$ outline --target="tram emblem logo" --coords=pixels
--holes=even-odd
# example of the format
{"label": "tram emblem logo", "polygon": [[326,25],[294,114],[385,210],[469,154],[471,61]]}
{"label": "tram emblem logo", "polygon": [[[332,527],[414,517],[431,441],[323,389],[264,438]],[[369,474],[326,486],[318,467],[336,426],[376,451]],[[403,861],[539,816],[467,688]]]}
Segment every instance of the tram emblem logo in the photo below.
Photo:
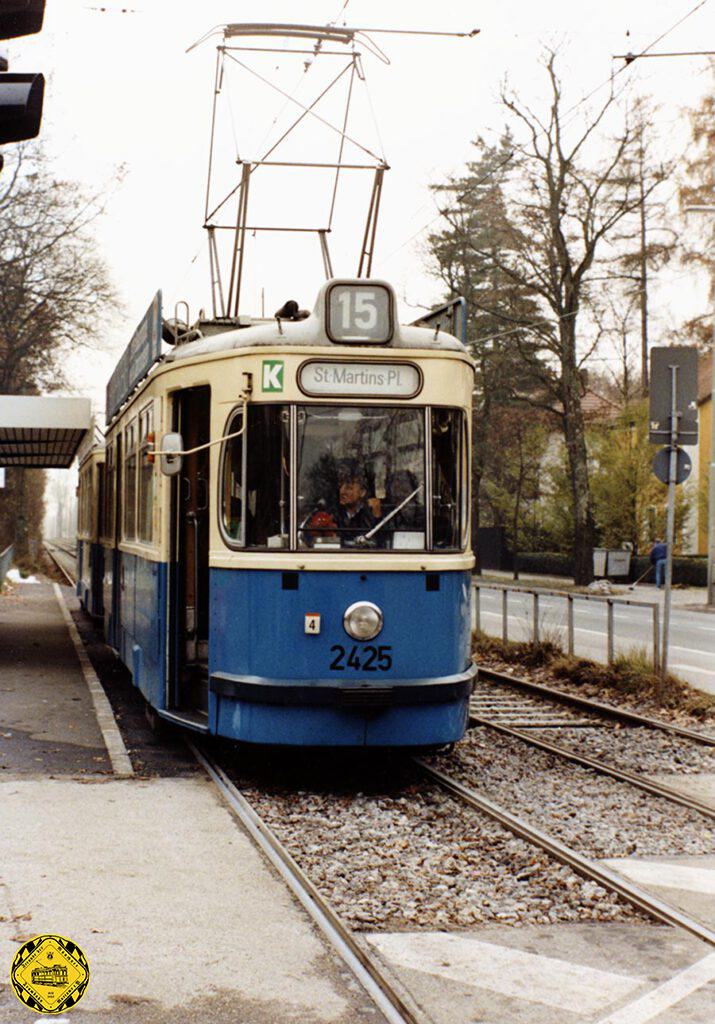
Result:
{"label": "tram emblem logo", "polygon": [[40,935],[25,943],[17,952],[13,960],[10,976],[14,991],[24,1005],[42,1014],[58,1014],[74,1006],[84,995],[90,980],[89,964],[83,952],[75,943],[59,935]]}
{"label": "tram emblem logo", "polygon": [[282,392],[284,387],[284,364],[283,360],[264,360],[262,363],[262,390],[265,392]]}

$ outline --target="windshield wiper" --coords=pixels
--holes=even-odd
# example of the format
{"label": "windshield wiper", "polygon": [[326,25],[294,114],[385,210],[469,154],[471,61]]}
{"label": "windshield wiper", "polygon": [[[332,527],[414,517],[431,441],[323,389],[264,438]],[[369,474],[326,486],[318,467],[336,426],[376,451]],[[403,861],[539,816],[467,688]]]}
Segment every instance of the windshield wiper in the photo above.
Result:
{"label": "windshield wiper", "polygon": [[396,507],[367,532],[356,539],[356,544],[365,544],[388,522],[408,504],[422,489],[422,485],[418,485],[418,487],[410,494]]}

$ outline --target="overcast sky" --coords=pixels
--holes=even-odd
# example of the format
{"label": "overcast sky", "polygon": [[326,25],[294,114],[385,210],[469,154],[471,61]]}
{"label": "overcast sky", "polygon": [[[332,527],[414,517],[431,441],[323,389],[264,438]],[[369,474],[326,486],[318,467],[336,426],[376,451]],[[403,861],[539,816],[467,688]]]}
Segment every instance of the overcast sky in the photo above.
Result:
{"label": "overcast sky", "polygon": [[[102,406],[105,380],[155,291],[162,287],[168,315],[179,298],[190,301],[192,315],[211,304],[202,220],[216,38],[186,55],[185,49],[217,23],[256,20],[256,5],[222,0],[49,0],[42,35],[12,43],[11,70],[43,70],[48,78],[42,139],[60,174],[108,191],[108,211],[98,230],[99,245],[125,306],[122,322],[106,330],[107,354],[72,361],[79,388]],[[383,150],[391,168],[386,179],[374,273],[391,280],[406,303],[427,305],[439,298],[439,288],[426,272],[421,246],[437,211],[427,186],[459,171],[470,156],[470,142],[479,132],[494,140],[503,120],[497,96],[504,76],[537,109],[545,96],[544,74],[537,63],[544,44],[560,44],[568,104],[576,103],[608,77],[615,66],[612,54],[643,49],[696,5],[697,0],[603,0],[595,5],[566,0],[503,0],[488,5],[459,0],[443,3],[349,0],[341,19],[354,26],[464,31],[481,28],[474,40],[377,36],[391,62],[388,67],[366,54],[365,67],[377,128],[362,88],[355,93],[354,136],[376,154]],[[237,65],[226,78],[216,160],[225,184],[235,175],[235,156],[255,157],[299,111]],[[259,313],[262,288],[268,313],[290,296],[311,308],[323,275],[316,240],[272,236],[270,249],[262,239],[251,243],[244,296],[246,313]],[[709,82],[704,58],[641,61],[619,76],[660,103],[659,132],[664,156],[679,156],[688,138],[684,108],[698,103]],[[255,214],[305,225],[323,221],[327,181],[281,180],[272,171],[262,193],[257,188]],[[335,271],[341,275],[355,272],[369,181],[356,171],[341,191],[336,212]],[[238,56],[307,103],[341,64],[324,59],[304,73],[301,57]],[[261,21],[323,23],[338,16],[343,0],[261,0]],[[715,0],[711,0],[662,40],[656,51],[715,48]],[[706,296],[681,274],[669,284],[667,306],[661,296],[660,322],[702,309]],[[306,128],[286,156],[323,160],[335,152],[336,136]],[[319,108],[327,118],[338,118],[338,104]],[[123,184],[116,186],[117,168],[127,169]]]}

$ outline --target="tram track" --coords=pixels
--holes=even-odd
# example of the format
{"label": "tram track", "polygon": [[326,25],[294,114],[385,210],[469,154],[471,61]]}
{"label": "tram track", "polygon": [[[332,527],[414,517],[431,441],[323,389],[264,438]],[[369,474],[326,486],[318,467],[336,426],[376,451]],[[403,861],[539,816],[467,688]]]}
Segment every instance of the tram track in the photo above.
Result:
{"label": "tram track", "polygon": [[384,968],[356,937],[352,930],[346,925],[272,830],[266,823],[220,765],[203,750],[189,742],[189,746],[196,759],[216,786],[223,798],[256,844],[260,848],[327,940],[374,1002],[389,1024],[426,1024],[424,1016],[417,1009],[407,1005],[408,995],[398,990],[397,982],[387,977]]}
{"label": "tram track", "polygon": [[[310,876],[310,867],[301,866],[302,854],[291,847],[290,839],[284,842],[223,768],[204,750],[191,746],[195,756],[253,839],[266,855],[301,903],[388,1020],[392,1022],[410,1022],[422,1019],[419,1009],[413,1010],[410,996],[386,974],[383,965],[343,920]],[[632,882],[605,864],[589,858],[473,788],[429,764],[422,758],[413,758],[413,763],[428,786],[435,787],[482,818],[486,817],[514,836],[545,853],[550,858],[564,865],[580,877],[609,891],[651,919],[686,932],[710,946],[715,948],[715,931],[699,919],[662,899],[656,894]]]}
{"label": "tram track", "polygon": [[[605,719],[629,725],[646,727],[679,736],[707,746],[715,746],[715,736],[621,708],[602,702],[589,699],[552,687],[516,676],[490,669],[479,667],[478,681],[494,682],[503,687],[507,687],[555,705],[561,705],[577,709],[598,718]],[[533,722],[532,728],[541,727],[541,723]],[[526,706],[522,705],[521,711],[526,710]]]}
{"label": "tram track", "polygon": [[76,579],[67,568],[66,564],[63,564],[61,557],[58,558],[57,551],[71,558],[71,566],[74,567],[74,553],[64,547],[45,541],[44,547],[51,560],[64,577],[69,585],[73,587],[76,585]]}
{"label": "tram track", "polygon": [[[470,727],[485,727],[514,738],[530,746],[636,787],[654,796],[662,797],[715,820],[715,805],[686,793],[646,775],[623,768],[597,757],[583,754],[550,738],[560,730],[591,728],[603,721],[615,721],[624,726],[656,730],[705,746],[715,745],[715,738],[661,721],[619,709],[501,673],[480,668],[477,686],[470,702]],[[549,740],[533,733],[539,729],[551,733]],[[484,681],[495,685],[484,687]]]}
{"label": "tram track", "polygon": [[488,816],[521,838],[543,850],[582,877],[594,882],[615,893],[639,909],[660,922],[683,929],[710,945],[715,947],[715,931],[697,919],[624,878],[606,866],[588,858],[504,807],[417,757],[416,763],[427,779],[472,808]]}

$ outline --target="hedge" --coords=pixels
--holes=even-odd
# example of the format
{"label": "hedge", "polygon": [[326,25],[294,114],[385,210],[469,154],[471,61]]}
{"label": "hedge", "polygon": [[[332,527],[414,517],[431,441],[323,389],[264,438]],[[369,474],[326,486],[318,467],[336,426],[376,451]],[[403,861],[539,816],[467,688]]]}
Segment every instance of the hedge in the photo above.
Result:
{"label": "hedge", "polygon": [[[518,554],[518,567],[521,572],[549,576],[573,577],[573,558],[569,555],[556,552],[534,552]],[[707,586],[707,558],[703,556],[675,556],[673,563],[673,582],[677,584],[703,587]],[[649,556],[644,555],[633,557],[631,565],[631,580],[638,579],[650,564]],[[654,573],[652,572],[643,582],[654,582]]]}
{"label": "hedge", "polygon": [[533,553],[518,553],[518,570],[525,573],[534,573],[542,575],[563,576],[573,576],[573,560],[570,555],[553,552],[537,552]]}

